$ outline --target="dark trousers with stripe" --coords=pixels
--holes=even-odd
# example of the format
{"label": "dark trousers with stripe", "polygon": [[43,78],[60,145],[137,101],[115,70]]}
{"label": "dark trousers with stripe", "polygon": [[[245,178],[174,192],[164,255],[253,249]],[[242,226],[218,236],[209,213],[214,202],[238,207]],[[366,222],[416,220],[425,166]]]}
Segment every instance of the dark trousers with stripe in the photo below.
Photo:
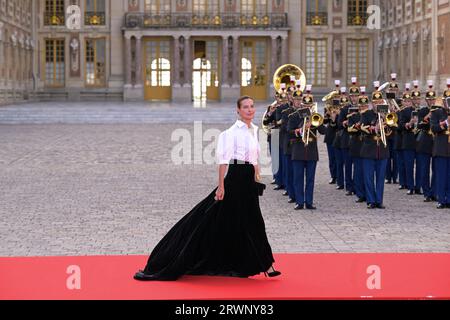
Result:
{"label": "dark trousers with stripe", "polygon": [[435,157],[436,181],[436,189],[437,201],[441,204],[450,205],[450,158],[446,157]]}
{"label": "dark trousers with stripe", "polygon": [[344,169],[345,182],[345,186],[346,190],[350,192],[354,192],[353,177],[353,172],[352,174],[353,168],[353,160],[350,154],[349,149],[343,149]]}
{"label": "dark trousers with stripe", "polygon": [[417,153],[416,156],[416,188],[419,189],[420,187],[423,192],[425,197],[433,197],[433,192],[431,186],[430,178],[431,158],[431,154],[421,153]]}
{"label": "dark trousers with stripe", "polygon": [[284,160],[283,155],[283,151],[281,147],[279,147],[278,164],[278,171],[274,174],[276,184],[281,187],[282,187],[286,186],[284,184],[283,165]]}
{"label": "dark trousers with stripe", "polygon": [[284,159],[283,168],[283,174],[284,178],[283,178],[285,189],[288,193],[288,195],[291,199],[295,199],[295,194],[293,184],[293,171],[292,164],[291,155],[285,155],[283,152],[283,161]]}
{"label": "dark trousers with stripe", "polygon": [[339,148],[334,148],[335,153],[336,167],[336,172],[337,186],[341,187],[345,187],[344,174],[344,161],[343,150]]}
{"label": "dark trousers with stripe", "polygon": [[294,160],[293,163],[294,185],[296,203],[300,205],[305,205],[312,206],[314,198],[314,190],[315,176],[317,164],[317,161],[300,161]]}
{"label": "dark trousers with stripe", "polygon": [[406,185],[407,189],[409,190],[413,190],[415,189],[414,174],[415,151],[416,150],[403,150],[403,156],[405,169]]}
{"label": "dark trousers with stripe", "polygon": [[368,204],[383,204],[383,200],[385,181],[385,176],[387,159],[380,160],[368,159],[363,159],[364,180],[366,195],[366,199]]}
{"label": "dark trousers with stripe", "polygon": [[328,154],[329,164],[330,177],[333,179],[337,179],[337,173],[336,156],[336,152],[334,147],[333,144],[327,143],[327,150]]}
{"label": "dark trousers with stripe", "polygon": [[386,180],[393,182],[396,182],[398,179],[398,163],[397,165],[398,160],[397,151],[395,150],[393,142],[392,143],[390,139],[388,146],[389,148],[390,157],[387,162],[386,176]]}
{"label": "dark trousers with stripe", "polygon": [[399,182],[400,186],[402,186],[406,187],[406,174],[403,155],[403,150],[397,150],[396,152],[397,158],[397,162],[398,172]]}
{"label": "dark trousers with stripe", "polygon": [[431,188],[432,196],[435,198],[437,198],[437,193],[436,176],[436,158],[432,156],[431,165],[432,170],[431,175]]}
{"label": "dark trousers with stripe", "polygon": [[355,193],[358,198],[366,198],[365,191],[364,177],[363,158],[357,157],[353,157],[354,168],[353,177],[354,189]]}

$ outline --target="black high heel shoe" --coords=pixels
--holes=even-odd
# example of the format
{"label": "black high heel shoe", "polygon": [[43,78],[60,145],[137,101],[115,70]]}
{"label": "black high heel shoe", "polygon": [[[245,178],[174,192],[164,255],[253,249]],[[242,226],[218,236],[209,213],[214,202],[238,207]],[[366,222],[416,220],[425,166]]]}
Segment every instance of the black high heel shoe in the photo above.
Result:
{"label": "black high heel shoe", "polygon": [[281,275],[281,272],[277,271],[272,267],[269,270],[271,269],[273,271],[269,272],[264,272],[265,276],[268,277],[273,278],[271,277],[276,277]]}

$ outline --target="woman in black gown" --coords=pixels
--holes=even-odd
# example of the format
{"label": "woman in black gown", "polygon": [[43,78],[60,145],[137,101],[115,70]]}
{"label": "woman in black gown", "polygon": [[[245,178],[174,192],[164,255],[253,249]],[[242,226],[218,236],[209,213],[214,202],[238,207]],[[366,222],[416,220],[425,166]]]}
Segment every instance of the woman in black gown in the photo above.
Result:
{"label": "woman in black gown", "polygon": [[144,281],[167,281],[176,280],[183,275],[198,275],[248,277],[264,272],[266,276],[273,277],[281,274],[272,267],[274,260],[271,248],[266,235],[264,222],[259,205],[259,193],[264,185],[259,183],[259,169],[257,161],[260,150],[257,134],[258,128],[252,123],[255,113],[254,101],[249,97],[243,97],[238,100],[237,109],[240,119],[229,129],[221,133],[216,153],[219,164],[219,183],[217,188],[177,223],[155,247],[148,260],[146,267],[135,274],[134,279]]}

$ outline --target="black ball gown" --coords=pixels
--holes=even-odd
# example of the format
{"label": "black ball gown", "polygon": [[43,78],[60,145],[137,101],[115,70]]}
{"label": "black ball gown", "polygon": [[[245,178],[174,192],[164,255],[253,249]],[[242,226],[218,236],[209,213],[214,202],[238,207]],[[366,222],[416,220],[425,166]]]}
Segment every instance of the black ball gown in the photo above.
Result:
{"label": "black ball gown", "polygon": [[274,262],[272,251],[266,235],[265,224],[260,210],[259,197],[254,177],[255,171],[253,164],[238,164],[234,161],[230,165],[224,181],[225,195],[222,201],[215,201],[216,188],[202,201],[197,205],[172,228],[156,246],[150,256],[146,266],[142,273],[150,280],[168,281],[177,279],[183,275],[197,275],[247,277],[256,275],[269,269]]}

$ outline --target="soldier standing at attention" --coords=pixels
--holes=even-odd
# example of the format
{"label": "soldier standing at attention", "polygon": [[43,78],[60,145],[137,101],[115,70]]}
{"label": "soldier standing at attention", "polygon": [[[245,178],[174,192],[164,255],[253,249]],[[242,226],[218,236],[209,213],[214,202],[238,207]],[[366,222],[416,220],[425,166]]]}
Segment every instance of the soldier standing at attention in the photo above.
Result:
{"label": "soldier standing at attention", "polygon": [[377,208],[381,209],[385,209],[383,204],[384,186],[387,159],[389,158],[389,150],[382,140],[382,129],[385,126],[383,116],[377,113],[373,109],[362,112],[361,119],[361,129],[363,132],[363,145],[361,149],[361,157],[363,158],[364,180],[367,202],[367,209],[373,209]]}
{"label": "soldier standing at attention", "polygon": [[[289,118],[289,131],[291,135],[293,144],[292,151],[292,159],[293,163],[295,196],[296,202],[295,210],[301,210],[305,208],[309,210],[316,210],[314,203],[314,189],[316,168],[319,158],[317,142],[318,140],[318,134],[325,134],[325,127],[323,123],[315,127],[311,120],[312,116],[302,117],[300,112],[294,112]],[[311,86],[307,85],[307,94],[303,98],[303,107],[308,108],[311,110],[314,104],[314,98],[311,92]]]}
{"label": "soldier standing at attention", "polygon": [[[431,113],[431,129],[434,134],[433,156],[435,160],[435,166],[436,192],[438,204],[437,207],[439,209],[450,208],[450,118],[449,111],[445,106],[441,106]],[[444,95],[449,94],[449,87]]]}
{"label": "soldier standing at attention", "polygon": [[430,125],[431,108],[426,105],[421,107],[421,93],[419,89],[419,80],[414,80],[414,89],[412,93],[412,98],[413,104],[417,111],[417,122],[416,132],[417,136],[416,141],[416,186],[422,190],[425,198],[424,202],[433,202],[433,193],[430,182],[430,174],[431,160],[433,145],[433,138]]}

